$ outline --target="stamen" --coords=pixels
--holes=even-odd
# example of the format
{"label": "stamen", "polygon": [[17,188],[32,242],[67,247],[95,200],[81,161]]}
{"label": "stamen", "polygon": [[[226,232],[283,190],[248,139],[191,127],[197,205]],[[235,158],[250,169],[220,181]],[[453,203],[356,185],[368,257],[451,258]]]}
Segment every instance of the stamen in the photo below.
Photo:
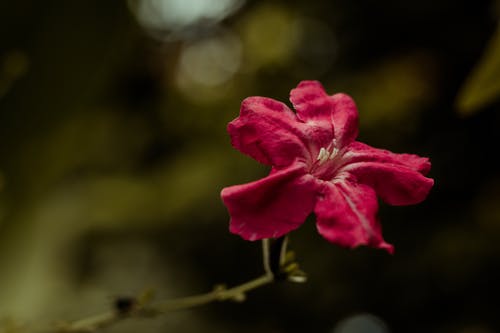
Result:
{"label": "stamen", "polygon": [[319,152],[317,159],[319,161],[320,165],[324,163],[328,159],[330,155],[328,151],[323,147],[322,147]]}
{"label": "stamen", "polygon": [[340,150],[336,147],[334,147],[332,152],[329,157],[330,160],[333,160],[338,152]]}
{"label": "stamen", "polygon": [[337,146],[337,140],[335,139],[332,140],[332,145],[333,147],[332,152],[329,156],[329,159],[332,160],[334,159],[337,154],[339,150],[336,146]]}

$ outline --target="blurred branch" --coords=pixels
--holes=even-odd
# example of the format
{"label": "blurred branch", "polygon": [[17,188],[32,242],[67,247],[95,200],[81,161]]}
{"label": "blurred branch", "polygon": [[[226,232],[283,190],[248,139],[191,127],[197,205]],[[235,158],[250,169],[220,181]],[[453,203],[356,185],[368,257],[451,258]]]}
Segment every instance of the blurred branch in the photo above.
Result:
{"label": "blurred branch", "polygon": [[44,333],[85,333],[97,331],[129,318],[150,318],[165,314],[169,312],[191,308],[215,302],[229,301],[242,302],[246,299],[247,292],[277,281],[287,280],[292,282],[301,283],[306,281],[306,274],[300,270],[292,252],[287,250],[288,241],[286,236],[274,240],[268,239],[263,239],[263,261],[265,273],[261,276],[237,286],[227,289],[225,285],[217,285],[211,292],[172,300],[168,300],[151,303],[149,292],[134,298],[120,298],[115,301],[113,308],[108,312],[67,323],[58,323],[55,328],[50,329]]}
{"label": "blurred branch", "polygon": [[[93,332],[110,326],[125,319],[132,318],[149,318],[158,316],[173,311],[181,310],[203,305],[218,301],[230,301],[241,302],[245,300],[247,292],[273,282],[275,278],[271,275],[266,273],[264,275],[232,288],[228,289],[223,285],[216,286],[213,291],[203,294],[171,300],[163,301],[148,305],[143,303],[138,299],[132,299],[128,300],[122,299],[115,303],[115,307],[112,311],[75,321],[71,323],[64,323],[57,325],[56,329],[49,331],[60,333],[76,333]],[[123,306],[126,302],[130,306]],[[122,306],[116,306],[119,302]]]}

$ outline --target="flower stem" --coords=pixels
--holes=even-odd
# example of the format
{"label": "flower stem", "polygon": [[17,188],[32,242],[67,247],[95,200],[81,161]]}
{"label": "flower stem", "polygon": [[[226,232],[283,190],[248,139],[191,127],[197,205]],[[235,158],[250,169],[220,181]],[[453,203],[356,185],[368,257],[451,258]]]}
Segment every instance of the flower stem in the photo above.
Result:
{"label": "flower stem", "polygon": [[265,273],[261,276],[237,286],[228,289],[223,285],[216,286],[211,292],[187,297],[150,303],[145,297],[127,298],[116,300],[114,309],[102,314],[67,323],[60,324],[56,329],[48,332],[67,333],[85,333],[94,332],[100,329],[108,327],[127,318],[144,318],[155,317],[169,312],[191,308],[215,302],[230,301],[241,302],[245,300],[247,292],[276,281],[288,280],[294,282],[304,282],[306,278],[304,273],[300,270],[294,258],[290,258],[291,253],[287,252],[287,238],[285,236],[274,240],[264,239],[262,243],[264,269]]}
{"label": "flower stem", "polygon": [[266,274],[237,286],[226,290],[224,286],[218,286],[211,292],[175,300],[165,301],[156,304],[155,309],[162,313],[189,308],[210,303],[216,301],[225,301],[230,300],[238,302],[244,301],[247,292],[273,282],[275,278],[271,275]]}
{"label": "flower stem", "polygon": [[60,333],[83,333],[94,332],[98,330],[112,325],[122,320],[129,318],[146,318],[153,317],[173,311],[186,309],[207,304],[216,301],[227,301],[229,300],[239,302],[244,301],[247,292],[273,282],[275,277],[267,273],[259,277],[237,286],[227,289],[223,286],[216,286],[213,291],[203,294],[171,300],[167,300],[147,305],[139,305],[124,314],[119,311],[111,311],[98,315],[86,318],[70,323],[61,325],[54,331]]}

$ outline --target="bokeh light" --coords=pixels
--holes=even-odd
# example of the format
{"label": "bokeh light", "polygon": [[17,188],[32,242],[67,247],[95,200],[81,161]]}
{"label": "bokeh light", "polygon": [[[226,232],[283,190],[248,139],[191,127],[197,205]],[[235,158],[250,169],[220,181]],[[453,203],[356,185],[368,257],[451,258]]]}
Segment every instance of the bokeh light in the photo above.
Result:
{"label": "bokeh light", "polygon": [[345,319],[338,324],[331,333],[390,333],[387,327],[381,319],[373,315],[369,314],[359,314]]}
{"label": "bokeh light", "polygon": [[237,36],[228,32],[222,34],[202,39],[188,44],[184,46],[181,52],[177,74],[179,80],[191,80],[202,85],[215,86],[222,84],[230,79],[239,69],[242,59],[242,53],[241,44]]}
{"label": "bokeh light", "polygon": [[264,66],[281,66],[286,65],[291,58],[297,46],[298,32],[294,23],[297,16],[284,6],[269,4],[265,4],[259,6],[249,13],[244,17],[240,28],[246,54],[246,60],[250,68],[255,69]]}
{"label": "bokeh light", "polygon": [[215,1],[205,0],[129,0],[129,4],[141,25],[150,33],[157,38],[164,39],[172,38],[177,33],[190,28],[201,25],[205,27],[213,25],[219,22],[240,8],[244,2],[243,0],[219,0]]}

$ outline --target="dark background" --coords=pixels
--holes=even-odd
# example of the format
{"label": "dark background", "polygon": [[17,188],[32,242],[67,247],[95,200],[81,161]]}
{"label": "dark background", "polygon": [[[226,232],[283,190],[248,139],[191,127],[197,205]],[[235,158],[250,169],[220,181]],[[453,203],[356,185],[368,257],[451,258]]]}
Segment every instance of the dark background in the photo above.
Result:
{"label": "dark background", "polygon": [[0,4],[0,331],[21,332],[59,320],[75,319],[107,310],[115,297],[136,294],[153,287],[159,300],[209,291],[216,283],[238,284],[261,274],[260,244],[247,242],[228,232],[228,216],[218,196],[222,187],[254,180],[266,174],[268,169],[231,148],[225,125],[238,115],[241,99],[258,94],[287,102],[290,89],[303,79],[319,79],[329,93],[346,92],[356,100],[360,114],[360,140],[373,146],[431,157],[435,187],[425,203],[408,207],[381,206],[380,213],[385,239],[396,246],[395,255],[367,248],[348,250],[331,245],[315,232],[313,216],[291,236],[291,245],[310,280],[305,284],[282,283],[255,290],[243,304],[215,304],[155,319],[124,321],[107,332],[297,332],[376,333],[395,332],[484,333],[499,332],[500,180],[498,169],[500,70],[500,33],[496,31],[500,5],[492,1],[250,1],[169,0],[95,1],[5,1]]}

